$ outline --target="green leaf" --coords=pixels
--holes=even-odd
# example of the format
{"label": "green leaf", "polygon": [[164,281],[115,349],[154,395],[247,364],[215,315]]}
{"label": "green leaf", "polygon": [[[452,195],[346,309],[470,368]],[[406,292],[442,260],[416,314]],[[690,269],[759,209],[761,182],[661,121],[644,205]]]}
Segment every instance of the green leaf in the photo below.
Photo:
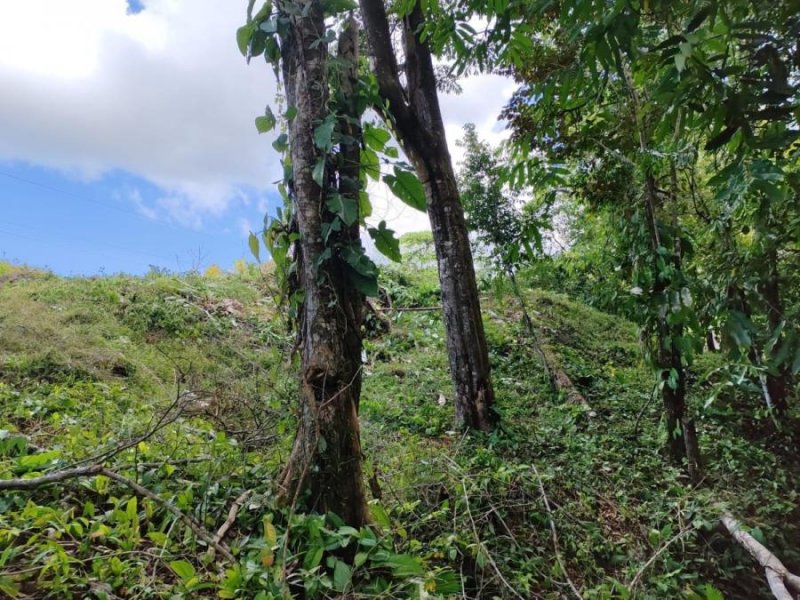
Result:
{"label": "green leaf", "polygon": [[247,24],[237,29],[236,36],[237,44],[240,51],[243,56],[247,56],[250,41],[254,32],[254,28],[252,24]]}
{"label": "green leaf", "polygon": [[368,147],[377,152],[382,152],[386,144],[391,138],[391,134],[386,130],[367,123],[365,126],[363,133],[364,142]]}
{"label": "green leaf", "polygon": [[334,589],[339,592],[344,592],[351,580],[352,574],[351,568],[344,562],[340,560],[337,560],[334,568],[333,581]]}
{"label": "green leaf", "polygon": [[364,552],[359,552],[354,556],[353,567],[357,568],[361,567],[366,561],[368,557],[368,553]]}
{"label": "green leaf", "polygon": [[326,203],[327,208],[341,219],[345,225],[350,226],[354,224],[358,219],[358,201],[339,194],[331,194]]}
{"label": "green leaf", "polygon": [[248,240],[249,249],[257,261],[260,262],[260,246],[258,237],[252,232],[250,232]]}
{"label": "green leaf", "polygon": [[314,140],[316,147],[325,152],[329,152],[333,146],[333,134],[336,123],[335,115],[329,114],[322,123],[315,128],[314,133]]}
{"label": "green leaf", "polygon": [[420,562],[417,558],[410,555],[391,554],[382,562],[393,570],[393,574],[398,577],[402,577],[419,576],[424,574],[424,570]]}
{"label": "green leaf", "polygon": [[288,148],[288,137],[286,133],[281,133],[278,137],[273,143],[272,145],[275,150],[280,153],[285,152]]}
{"label": "green leaf", "polygon": [[369,195],[366,191],[362,190],[359,193],[359,217],[361,222],[363,223],[365,219],[372,215],[372,205],[370,200]]}
{"label": "green leaf", "polygon": [[710,584],[706,584],[703,588],[706,600],[724,600],[723,594],[716,588]]}
{"label": "green leaf", "polygon": [[322,155],[314,166],[312,172],[312,178],[320,187],[324,187],[325,175],[326,157]]}
{"label": "green leaf", "polygon": [[191,579],[195,576],[195,569],[193,565],[187,561],[183,560],[179,560],[175,561],[171,561],[169,564],[170,567],[183,582],[185,582]]}
{"label": "green leaf", "polygon": [[399,199],[408,205],[418,210],[425,212],[426,208],[426,202],[424,188],[416,175],[409,171],[394,166],[394,175],[385,175],[383,179],[394,195]]}
{"label": "green leaf", "polygon": [[373,518],[376,524],[383,528],[387,529],[391,527],[391,521],[386,511],[380,502],[376,502],[370,505],[370,511]]}
{"label": "green leaf", "polygon": [[22,456],[17,459],[17,465],[27,471],[35,470],[48,465],[54,460],[60,456],[60,451],[49,451],[47,452],[42,452],[37,454]]}
{"label": "green leaf", "polygon": [[324,549],[322,546],[316,546],[307,551],[304,559],[303,566],[307,571],[316,567],[320,564],[323,557]]}
{"label": "green leaf", "polygon": [[378,251],[391,260],[397,262],[401,262],[401,255],[399,241],[395,236],[393,230],[386,228],[386,221],[381,221],[377,228],[371,227],[367,229],[374,242]]}
{"label": "green leaf", "polygon": [[377,181],[380,177],[380,164],[378,156],[374,151],[368,148],[361,149],[360,158],[360,163],[363,173],[372,179]]}
{"label": "green leaf", "polygon": [[340,253],[340,257],[351,267],[348,273],[351,283],[363,294],[374,297],[378,295],[377,273],[377,269],[375,265],[366,255],[360,244],[356,243],[343,247]]}
{"label": "green leaf", "polygon": [[297,113],[298,112],[296,107],[294,106],[289,106],[284,115],[287,121],[291,121],[296,117]]}
{"label": "green leaf", "polygon": [[255,123],[258,133],[265,133],[271,131],[275,126],[277,121],[274,114],[268,105],[265,110],[265,115],[257,117],[256,116]]}

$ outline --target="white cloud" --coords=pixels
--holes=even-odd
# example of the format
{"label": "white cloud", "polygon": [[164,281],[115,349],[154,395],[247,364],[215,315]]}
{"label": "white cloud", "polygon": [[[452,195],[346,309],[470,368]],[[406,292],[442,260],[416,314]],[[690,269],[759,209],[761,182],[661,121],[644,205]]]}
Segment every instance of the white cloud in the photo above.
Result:
{"label": "white cloud", "polygon": [[265,190],[278,175],[278,159],[267,136],[257,136],[252,120],[274,96],[276,88],[271,70],[260,60],[247,66],[236,48],[234,33],[244,18],[245,2],[209,0],[146,0],[143,12],[129,15],[126,0],[27,0],[0,2],[0,86],[4,91],[0,104],[0,159],[25,161],[78,173],[89,179],[118,168],[145,178],[165,191],[165,197],[152,210],[166,211],[172,217],[196,222],[207,214],[220,214],[233,203],[242,201],[241,186]]}
{"label": "white cloud", "polygon": [[249,220],[241,217],[238,221],[238,226],[240,234],[244,237],[249,237],[250,233],[255,231],[255,229]]}
{"label": "white cloud", "polygon": [[[6,0],[0,3],[0,138],[0,160],[20,160],[59,169],[89,180],[118,169],[140,176],[161,189],[161,198],[148,206],[140,193],[122,192],[139,212],[150,218],[170,218],[192,227],[200,227],[206,216],[222,216],[233,204],[246,204],[253,195],[263,208],[265,192],[280,175],[278,156],[270,146],[271,136],[258,136],[252,121],[274,97],[276,89],[273,73],[260,59],[247,66],[236,48],[234,31],[244,20],[246,0],[143,0],[144,10],[130,15],[126,0]],[[475,122],[480,136],[495,142],[499,139],[496,117],[514,87],[508,79],[486,74],[462,81],[463,94],[440,96],[451,153],[456,164],[463,154],[455,144],[465,122]],[[374,222],[384,219],[399,233],[429,228],[427,216],[397,201],[383,185],[373,185]]]}
{"label": "white cloud", "polygon": [[[475,124],[478,136],[496,145],[508,136],[502,123],[498,123],[498,115],[511,96],[516,86],[510,78],[497,75],[479,75],[462,80],[460,84],[463,90],[461,94],[440,94],[440,103],[445,127],[448,146],[455,170],[465,153],[455,142],[463,136],[463,126],[470,122]],[[399,236],[405,233],[431,229],[427,214],[413,209],[394,197],[384,184],[370,181],[368,188],[373,206],[373,216],[367,220],[373,225],[384,219]]]}

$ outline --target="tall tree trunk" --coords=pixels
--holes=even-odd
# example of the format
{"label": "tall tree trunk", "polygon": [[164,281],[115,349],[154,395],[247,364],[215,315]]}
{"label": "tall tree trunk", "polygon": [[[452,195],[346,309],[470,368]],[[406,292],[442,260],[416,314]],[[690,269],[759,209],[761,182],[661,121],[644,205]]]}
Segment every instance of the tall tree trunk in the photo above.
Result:
{"label": "tall tree trunk", "polygon": [[[657,339],[656,366],[661,373],[662,399],[666,420],[668,440],[667,449],[672,462],[678,465],[685,465],[692,481],[697,482],[700,477],[701,462],[694,421],[688,418],[686,411],[686,371],[681,350],[676,341],[684,334],[682,325],[669,323],[667,317],[668,312],[658,316],[655,334]],[[653,297],[668,296],[662,301],[669,302],[670,282],[661,274],[659,266],[659,253],[665,248],[659,231],[658,214],[659,207],[656,180],[649,168],[645,173],[643,200],[646,224],[652,255],[654,280],[651,292]],[[647,125],[642,117],[640,99],[627,64],[619,56],[622,73],[631,102],[631,107],[637,127],[639,150],[643,156],[647,155],[649,148]],[[677,218],[677,213],[673,213],[673,245],[670,260],[676,271],[680,272],[682,260]],[[671,167],[671,192],[674,202],[677,198],[677,179],[674,163]]]}
{"label": "tall tree trunk", "polygon": [[468,234],[452,164],[447,146],[430,50],[419,38],[423,18],[419,3],[402,20],[405,51],[405,86],[401,83],[397,60],[392,45],[387,15],[383,0],[359,0],[374,61],[374,66],[382,96],[388,101],[388,117],[402,146],[424,186],[436,253],[441,287],[447,350],[455,392],[455,417],[458,428],[491,429],[497,420],[493,409],[494,395],[490,374],[490,367]]}
{"label": "tall tree trunk", "polygon": [[[760,285],[760,293],[766,305],[767,318],[772,336],[776,333],[784,320],[780,295],[779,274],[777,264],[778,258],[776,250],[772,247],[767,253],[766,259],[767,267],[767,273]],[[785,413],[788,407],[787,398],[791,388],[789,371],[786,364],[775,365],[766,375],[766,388],[775,410],[779,414]],[[770,354],[773,359],[780,353],[784,341],[783,336],[779,335],[772,347]]]}
{"label": "tall tree trunk", "polygon": [[[349,524],[359,526],[367,520],[357,408],[361,384],[361,331],[363,296],[349,284],[345,265],[337,260],[319,261],[325,249],[321,225],[332,217],[326,208],[326,191],[313,180],[312,170],[321,155],[313,143],[314,127],[327,115],[327,47],[317,42],[325,34],[322,4],[319,0],[294,0],[293,10],[281,13],[290,22],[281,39],[283,77],[288,105],[296,107],[297,113],[289,125],[289,141],[292,170],[291,195],[300,238],[295,250],[299,282],[304,293],[299,322],[301,343],[300,403],[297,434],[291,454],[282,476],[282,496],[286,502],[296,502],[304,492],[310,509],[335,512]],[[358,228],[349,228],[339,233],[353,240],[358,240]]]}

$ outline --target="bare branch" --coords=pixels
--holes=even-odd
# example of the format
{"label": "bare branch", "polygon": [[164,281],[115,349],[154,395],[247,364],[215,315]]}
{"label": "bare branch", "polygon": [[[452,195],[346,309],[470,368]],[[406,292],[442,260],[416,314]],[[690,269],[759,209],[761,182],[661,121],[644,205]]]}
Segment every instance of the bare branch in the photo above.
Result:
{"label": "bare branch", "polygon": [[138,495],[155,501],[186,524],[199,538],[203,540],[230,562],[237,562],[229,548],[220,542],[192,517],[183,512],[170,502],[162,498],[155,493],[132,480],[99,464],[85,467],[79,467],[55,472],[44,476],[25,479],[18,479],[0,480],[0,490],[30,490],[73,478],[88,477],[103,475],[128,487]]}
{"label": "bare branch", "polygon": [[765,570],[766,578],[772,592],[777,600],[796,600],[790,592],[787,585],[800,595],[800,577],[790,572],[777,557],[751,535],[742,529],[741,524],[729,513],[723,512],[720,518],[723,524],[736,541],[748,551]]}

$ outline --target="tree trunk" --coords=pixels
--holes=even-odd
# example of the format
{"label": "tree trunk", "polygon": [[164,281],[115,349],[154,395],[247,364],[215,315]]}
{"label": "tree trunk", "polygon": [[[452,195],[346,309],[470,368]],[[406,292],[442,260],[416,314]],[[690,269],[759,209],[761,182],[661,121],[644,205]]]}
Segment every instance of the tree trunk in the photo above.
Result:
{"label": "tree trunk", "polygon": [[[766,261],[768,265],[768,271],[760,286],[760,291],[766,306],[766,312],[771,334],[775,333],[781,325],[783,318],[779,284],[779,276],[777,268],[777,253],[772,248],[767,254]],[[790,377],[786,364],[774,365],[766,375],[766,388],[775,410],[779,414],[785,413],[788,407],[787,399],[791,388]],[[770,354],[771,359],[778,355],[784,342],[783,336],[779,335],[772,347]]]}
{"label": "tree trunk", "polygon": [[436,253],[441,287],[447,350],[455,392],[455,418],[457,427],[490,430],[496,422],[496,414],[492,409],[494,394],[490,376],[490,367],[468,234],[447,144],[439,104],[430,50],[419,38],[423,18],[419,3],[402,21],[405,50],[405,87],[401,84],[396,56],[392,47],[386,11],[382,0],[361,0],[360,5],[374,60],[374,66],[382,95],[388,102],[388,117],[403,148],[424,186]]}
{"label": "tree trunk", "polygon": [[[318,0],[296,0],[301,6],[281,15],[290,22],[281,39],[283,77],[288,105],[296,107],[297,113],[289,125],[289,141],[292,170],[291,196],[300,236],[295,252],[299,282],[304,293],[299,322],[301,344],[300,405],[297,434],[291,454],[281,479],[283,501],[295,503],[305,492],[309,510],[335,512],[350,525],[361,526],[367,519],[357,410],[361,384],[361,331],[363,296],[348,282],[346,266],[338,260],[319,261],[325,247],[322,236],[322,224],[332,217],[325,207],[326,191],[313,180],[312,169],[321,155],[315,146],[312,134],[316,124],[327,115],[327,44],[313,44],[325,34],[322,5]],[[340,232],[341,236],[358,239],[357,226]]]}
{"label": "tree trunk", "polygon": [[[656,366],[661,372],[662,399],[666,420],[668,440],[667,451],[673,463],[677,465],[685,465],[691,480],[696,483],[699,479],[701,467],[699,449],[694,422],[686,416],[686,372],[681,351],[676,341],[683,335],[683,326],[669,323],[664,313],[658,316],[655,331],[657,341]],[[659,229],[657,184],[653,173],[647,170],[645,174],[643,197],[645,218],[652,255],[654,280],[651,292],[654,299],[669,293],[670,282],[661,275],[659,265],[659,253],[664,247]],[[648,137],[646,125],[642,118],[640,99],[627,64],[622,60],[622,73],[631,102],[631,106],[637,126],[639,149],[643,156],[648,152]],[[677,213],[673,213],[673,246],[670,259],[677,272],[681,270],[682,256],[677,219]],[[676,172],[674,162],[670,168],[671,182],[671,194],[674,202],[678,193]],[[663,302],[671,301],[666,297]]]}

